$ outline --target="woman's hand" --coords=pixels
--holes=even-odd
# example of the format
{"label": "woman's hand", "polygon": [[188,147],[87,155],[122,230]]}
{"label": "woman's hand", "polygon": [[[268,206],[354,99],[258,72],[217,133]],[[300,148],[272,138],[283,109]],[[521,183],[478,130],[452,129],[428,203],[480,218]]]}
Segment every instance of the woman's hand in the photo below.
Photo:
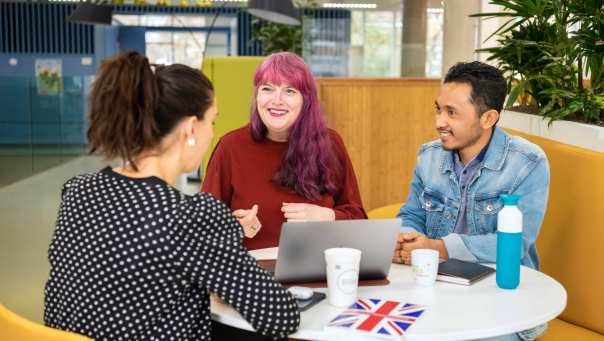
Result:
{"label": "woman's hand", "polygon": [[335,220],[335,213],[332,209],[311,204],[301,203],[283,203],[281,210],[288,222],[317,221],[331,221]]}
{"label": "woman's hand", "polygon": [[239,209],[233,212],[233,214],[239,221],[243,228],[245,237],[249,238],[253,238],[260,230],[262,226],[260,222],[257,217],[258,206],[254,204],[250,210]]}

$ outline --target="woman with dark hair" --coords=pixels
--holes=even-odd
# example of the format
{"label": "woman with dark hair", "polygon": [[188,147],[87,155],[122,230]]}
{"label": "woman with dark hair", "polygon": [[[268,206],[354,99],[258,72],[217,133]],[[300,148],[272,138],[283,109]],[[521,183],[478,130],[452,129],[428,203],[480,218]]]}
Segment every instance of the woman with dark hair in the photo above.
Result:
{"label": "woman with dark hair", "polygon": [[173,187],[179,175],[197,169],[213,135],[213,122],[217,114],[212,84],[199,71],[183,65],[155,66],[154,72],[146,58],[135,52],[127,52],[102,63],[90,96],[90,125],[88,137],[92,152],[98,151],[108,158],[121,158],[125,165],[75,177],[64,184],[58,219],[49,251],[50,276],[46,285],[44,320],[48,326],[79,333],[100,340],[205,340],[211,338],[209,292],[214,293],[231,305],[261,334],[281,338],[297,330],[299,315],[294,297],[257,265],[242,245],[242,227],[224,204],[208,194],[184,195]]}
{"label": "woman with dark hair", "polygon": [[328,129],[320,107],[314,78],[302,58],[288,51],[269,55],[259,66],[254,77],[254,95],[252,103],[250,124],[226,134],[218,143],[209,162],[202,189],[222,200],[232,209],[244,228],[246,248],[253,249],[277,246],[282,222],[287,221],[301,221],[347,219],[363,219],[367,217],[362,205],[353,168],[341,138],[334,130]]}

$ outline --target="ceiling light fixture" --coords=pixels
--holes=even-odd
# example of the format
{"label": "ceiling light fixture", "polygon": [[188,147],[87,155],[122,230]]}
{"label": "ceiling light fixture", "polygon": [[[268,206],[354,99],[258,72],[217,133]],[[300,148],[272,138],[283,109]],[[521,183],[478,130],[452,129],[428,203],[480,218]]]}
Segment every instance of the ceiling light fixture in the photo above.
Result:
{"label": "ceiling light fixture", "polygon": [[294,7],[291,0],[248,0],[248,12],[253,15],[262,19],[272,22],[290,25],[300,25],[301,23],[299,19],[298,11]]}
{"label": "ceiling light fixture", "polygon": [[373,9],[377,8],[377,4],[375,3],[327,3],[323,4],[324,9],[325,8],[331,8],[350,9]]}
{"label": "ceiling light fixture", "polygon": [[112,21],[112,6],[107,5],[99,3],[87,2],[80,2],[76,7],[67,19],[68,21],[76,23],[87,24],[92,24],[111,25]]}

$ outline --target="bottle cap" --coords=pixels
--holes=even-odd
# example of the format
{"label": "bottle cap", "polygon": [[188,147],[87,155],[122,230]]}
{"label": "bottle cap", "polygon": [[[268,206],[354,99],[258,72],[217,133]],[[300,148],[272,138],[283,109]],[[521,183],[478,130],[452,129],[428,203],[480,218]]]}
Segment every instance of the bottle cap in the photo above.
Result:
{"label": "bottle cap", "polygon": [[518,204],[518,202],[521,196],[520,195],[512,194],[503,194],[499,196],[502,200],[505,206],[517,206]]}

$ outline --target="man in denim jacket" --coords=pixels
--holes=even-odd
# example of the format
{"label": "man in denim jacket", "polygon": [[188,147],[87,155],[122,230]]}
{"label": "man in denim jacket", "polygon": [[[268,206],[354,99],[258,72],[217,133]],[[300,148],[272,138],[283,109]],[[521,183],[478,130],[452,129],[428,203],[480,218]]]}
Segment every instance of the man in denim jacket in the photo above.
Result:
{"label": "man in denim jacket", "polygon": [[[544,152],[537,146],[521,138],[511,136],[496,126],[507,92],[506,83],[500,72],[492,66],[478,62],[456,64],[448,71],[436,101],[436,128],[439,134],[439,139],[421,146],[408,198],[398,214],[402,221],[405,232],[400,234],[393,262],[410,264],[410,251],[419,248],[437,249],[442,259],[455,258],[468,261],[494,263],[496,259],[496,246],[497,214],[502,207],[499,194],[520,194],[519,208],[523,214],[522,264],[535,269],[539,269],[539,260],[535,244],[546,209],[549,186],[549,166]],[[543,327],[499,338],[507,340],[531,339],[544,331]]]}

